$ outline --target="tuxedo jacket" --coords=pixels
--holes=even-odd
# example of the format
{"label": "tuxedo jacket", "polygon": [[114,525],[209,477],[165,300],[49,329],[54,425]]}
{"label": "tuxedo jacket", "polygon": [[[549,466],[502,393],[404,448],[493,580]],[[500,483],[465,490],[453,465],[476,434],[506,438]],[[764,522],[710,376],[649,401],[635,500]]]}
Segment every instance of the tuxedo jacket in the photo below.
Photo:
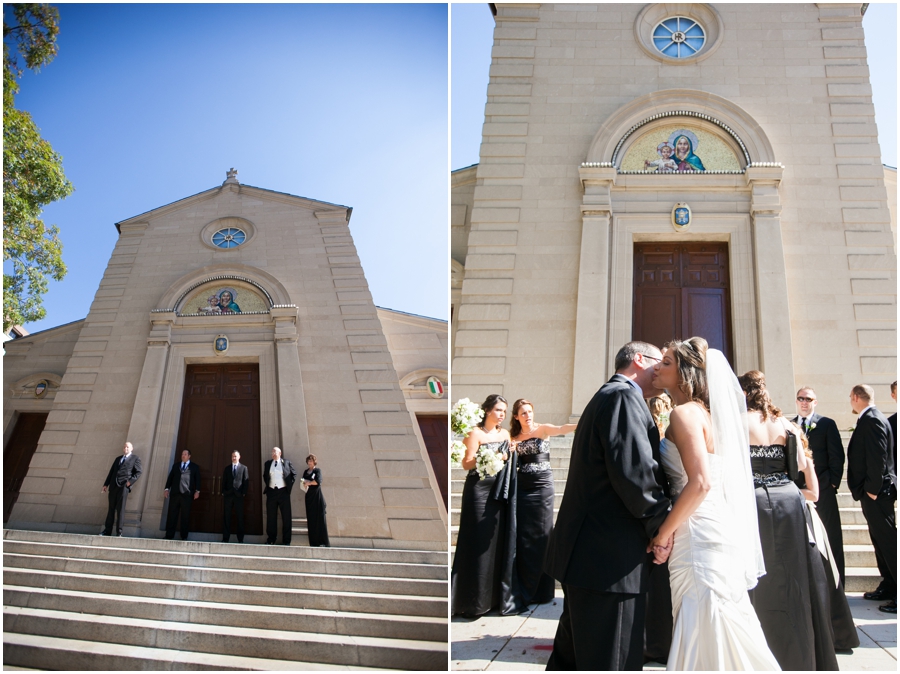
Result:
{"label": "tuxedo jacket", "polygon": [[897,413],[893,413],[888,419],[889,424],[893,435],[893,450],[894,468],[896,472],[897,466]]}
{"label": "tuxedo jacket", "polygon": [[[225,468],[222,475],[221,488],[222,494],[234,494],[242,497],[246,495],[249,487],[249,472],[246,465],[239,463],[237,467],[237,472],[236,477],[233,473],[232,464],[228,464]],[[234,484],[237,479],[239,485],[236,489]]]}
{"label": "tuxedo jacket", "polygon": [[[838,488],[843,475],[845,456],[844,450],[837,424],[831,419],[815,413],[807,421],[808,426],[815,424],[815,428],[811,428],[806,432],[816,471],[820,485],[833,485]],[[799,425],[802,418],[798,415],[794,420]]]}
{"label": "tuxedo jacket", "polygon": [[606,592],[635,594],[647,591],[650,558],[646,550],[648,542],[658,531],[671,505],[664,488],[666,481],[659,460],[659,433],[642,396],[623,376],[617,374],[597,392],[584,410],[575,432],[565,492],[548,546],[544,570],[561,583]]}
{"label": "tuxedo jacket", "polygon": [[847,456],[848,460],[847,481],[853,497],[857,501],[867,497],[866,493],[877,494],[881,491],[887,479],[896,486],[896,475],[893,456],[893,435],[888,421],[878,409],[873,407],[865,411],[857,421],[856,427],[849,442]]}
{"label": "tuxedo jacket", "polygon": [[[120,486],[124,486],[126,482],[130,482],[132,487],[142,473],[142,465],[138,456],[133,451],[129,456],[124,459],[124,463],[121,462],[124,455],[118,457],[114,460],[106,478],[104,486],[108,488],[114,485]],[[131,487],[128,487],[130,493]]]}
{"label": "tuxedo jacket", "polygon": [[[175,493],[180,493],[181,463],[180,459],[172,466],[164,488],[170,490],[170,497]],[[189,491],[190,495],[200,490],[200,471],[198,466],[192,460],[187,467],[190,473]]]}
{"label": "tuxedo jacket", "polygon": [[[295,469],[289,460],[280,459],[286,489],[291,492],[297,474]],[[263,476],[264,486],[264,495],[271,490],[269,484],[270,471],[272,463],[272,459],[265,463]]]}

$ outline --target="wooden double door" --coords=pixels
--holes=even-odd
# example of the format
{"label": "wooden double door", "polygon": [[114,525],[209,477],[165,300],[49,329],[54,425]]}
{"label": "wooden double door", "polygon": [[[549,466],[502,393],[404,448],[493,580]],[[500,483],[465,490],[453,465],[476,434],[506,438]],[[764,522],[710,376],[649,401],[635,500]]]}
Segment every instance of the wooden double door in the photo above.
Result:
{"label": "wooden double door", "polygon": [[222,533],[224,501],[222,493],[222,478],[225,467],[231,464],[231,453],[236,450],[241,453],[241,462],[249,468],[249,488],[245,501],[245,533],[249,535],[262,534],[262,471],[260,445],[259,366],[253,362],[232,364],[188,365],[185,377],[184,395],[176,449],[175,460],[179,461],[183,450],[188,449],[201,474],[200,497],[192,503],[189,529],[193,532]]}
{"label": "wooden double door", "polygon": [[8,521],[12,509],[17,500],[22,482],[27,474],[29,466],[47,419],[49,413],[20,413],[10,438],[4,450],[3,491],[4,523]]}
{"label": "wooden double door", "polygon": [[717,242],[701,243],[655,243],[636,243],[634,250],[634,290],[633,339],[644,341],[660,346],[671,340],[700,336],[706,339],[710,347],[721,350],[733,365],[728,248],[726,243]]}

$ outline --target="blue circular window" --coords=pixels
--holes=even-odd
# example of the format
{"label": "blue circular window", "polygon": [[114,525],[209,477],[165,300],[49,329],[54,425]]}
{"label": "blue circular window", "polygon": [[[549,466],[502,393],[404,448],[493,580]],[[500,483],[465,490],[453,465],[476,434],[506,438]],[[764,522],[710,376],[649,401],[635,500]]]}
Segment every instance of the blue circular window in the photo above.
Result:
{"label": "blue circular window", "polygon": [[696,20],[680,16],[667,18],[659,23],[654,30],[652,38],[654,46],[663,55],[672,58],[686,58],[696,55],[702,48],[706,39],[705,31]]}
{"label": "blue circular window", "polygon": [[245,232],[237,228],[225,228],[215,232],[212,236],[212,241],[214,245],[220,248],[233,248],[239,246],[246,240],[246,236]]}

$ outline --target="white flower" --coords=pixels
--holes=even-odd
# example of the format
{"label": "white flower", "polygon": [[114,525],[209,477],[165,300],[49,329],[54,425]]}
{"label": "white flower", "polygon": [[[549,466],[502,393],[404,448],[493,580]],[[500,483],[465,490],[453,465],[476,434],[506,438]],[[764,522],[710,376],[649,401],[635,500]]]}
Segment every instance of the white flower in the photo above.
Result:
{"label": "white flower", "polygon": [[481,445],[476,454],[476,469],[480,479],[496,475],[505,466],[501,454],[487,445]]}
{"label": "white flower", "polygon": [[463,443],[457,440],[451,444],[450,453],[451,466],[460,466],[466,449]]}
{"label": "white flower", "polygon": [[808,426],[809,431],[810,430],[815,429],[817,424],[814,422]]}
{"label": "white flower", "polygon": [[478,404],[471,402],[467,397],[458,401],[454,406],[451,412],[451,428],[454,433],[462,436],[466,436],[472,428],[476,426],[483,418],[484,412]]}

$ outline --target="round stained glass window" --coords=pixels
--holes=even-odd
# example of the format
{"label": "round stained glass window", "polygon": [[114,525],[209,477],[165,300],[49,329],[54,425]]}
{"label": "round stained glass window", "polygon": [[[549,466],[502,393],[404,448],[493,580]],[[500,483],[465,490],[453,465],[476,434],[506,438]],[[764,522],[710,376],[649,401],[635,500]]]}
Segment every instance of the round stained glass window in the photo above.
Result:
{"label": "round stained glass window", "polygon": [[239,246],[246,240],[246,236],[245,232],[237,228],[225,228],[215,232],[212,236],[212,241],[214,245],[220,248],[233,248]]}
{"label": "round stained glass window", "polygon": [[705,30],[696,20],[684,17],[670,17],[660,22],[655,28],[652,36],[653,44],[660,53],[671,58],[686,58],[696,55],[702,48],[706,39]]}

